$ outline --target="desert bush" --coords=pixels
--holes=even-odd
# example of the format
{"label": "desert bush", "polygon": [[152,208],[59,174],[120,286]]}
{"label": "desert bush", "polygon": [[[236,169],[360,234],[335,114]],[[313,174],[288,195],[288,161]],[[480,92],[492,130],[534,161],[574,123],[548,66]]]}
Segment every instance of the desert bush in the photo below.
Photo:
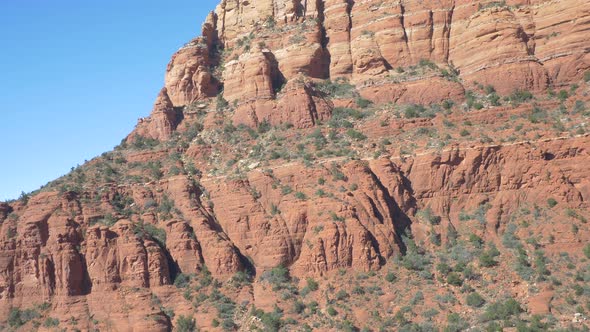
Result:
{"label": "desert bush", "polygon": [[466,300],[467,305],[478,308],[483,306],[485,304],[485,300],[479,293],[475,292],[474,292],[467,295]]}
{"label": "desert bush", "polygon": [[328,306],[326,310],[328,314],[328,315],[332,316],[336,316],[338,313],[333,306],[329,306],[329,308]]}
{"label": "desert bush", "polygon": [[150,238],[157,242],[161,247],[166,247],[166,232],[162,229],[158,228],[152,224],[141,222],[137,222],[139,223],[134,224],[134,233],[137,237],[142,238]]}
{"label": "desert bush", "polygon": [[189,286],[190,285],[191,277],[192,276],[185,274],[181,273],[177,275],[176,276],[174,280],[174,285],[178,288],[185,288]]}
{"label": "desert bush", "polygon": [[355,101],[358,107],[362,108],[362,109],[366,108],[372,104],[372,103],[370,100],[362,98],[363,97],[358,97]]}
{"label": "desert bush", "polygon": [[407,118],[417,118],[422,116],[422,114],[426,112],[426,108],[424,106],[415,104],[407,105],[404,111],[404,116]]}
{"label": "desert bush", "polygon": [[417,217],[425,221],[429,224],[432,225],[436,225],[440,224],[441,220],[441,217],[434,215],[434,214],[430,208],[431,207],[426,208],[418,211],[416,214]]}
{"label": "desert bush", "polygon": [[495,302],[487,306],[484,313],[480,319],[484,322],[499,320],[506,320],[516,315],[520,314],[523,310],[519,303],[513,298],[510,298],[505,301],[501,301]]}
{"label": "desert bush", "polygon": [[436,268],[439,273],[443,276],[447,276],[452,270],[450,266],[446,263],[442,262],[438,264]]}
{"label": "desert bush", "polygon": [[263,273],[260,278],[262,281],[266,281],[274,286],[273,288],[278,290],[284,288],[284,284],[289,283],[291,279],[290,277],[289,270],[285,267],[282,264],[272,269]]}
{"label": "desert bush", "polygon": [[524,90],[515,90],[509,97],[508,95],[508,100],[515,104],[518,104],[526,102],[532,99],[533,99],[533,95],[531,92]]}
{"label": "desert bush", "polygon": [[46,327],[50,328],[51,327],[55,327],[59,326],[60,320],[55,318],[49,317],[44,321],[43,326]]}
{"label": "desert bush", "polygon": [[216,111],[221,112],[228,108],[229,106],[229,102],[225,99],[224,98],[223,93],[219,93],[216,98]]}
{"label": "desert bush", "polygon": [[444,327],[443,331],[446,332],[458,332],[466,330],[468,327],[468,323],[461,318],[458,313],[452,313],[447,316],[447,326]]}
{"label": "desert bush", "polygon": [[302,192],[299,191],[295,193],[295,197],[300,200],[306,200],[307,198],[307,196]]}
{"label": "desert bush", "polygon": [[385,280],[391,283],[395,282],[397,278],[393,272],[388,272],[385,277]]}
{"label": "desert bush", "polygon": [[177,320],[176,323],[176,331],[179,332],[192,332],[196,331],[196,324],[195,319],[182,315],[180,315]]}
{"label": "desert bush", "polygon": [[482,252],[479,257],[480,265],[483,267],[492,267],[497,265],[498,263],[495,259],[495,257],[499,255],[498,250],[494,248],[489,250]]}
{"label": "desert bush", "polygon": [[154,147],[160,144],[161,143],[157,140],[152,138],[145,137],[140,135],[137,135],[133,137],[133,141],[131,142],[131,146],[136,149],[139,150],[149,149]]}
{"label": "desert bush", "polygon": [[335,295],[335,300],[337,301],[341,301],[346,299],[350,297],[350,296],[346,291],[341,289]]}
{"label": "desert bush", "polygon": [[22,310],[18,308],[11,308],[8,317],[7,322],[9,326],[14,328],[18,328],[24,325],[30,321],[40,317],[40,314],[36,310],[32,309],[28,309]]}
{"label": "desert bush", "polygon": [[454,286],[461,286],[463,283],[461,276],[457,273],[456,272],[452,272],[448,274],[447,279],[447,283]]}
{"label": "desert bush", "polygon": [[349,98],[354,96],[355,92],[355,86],[350,84],[347,80],[342,79],[338,79],[334,81],[327,80],[320,83],[316,84],[316,88],[327,95],[336,98]]}
{"label": "desert bush", "polygon": [[367,136],[362,133],[351,128],[352,129],[348,129],[346,133],[350,138],[354,140],[361,141],[367,139]]}
{"label": "desert bush", "polygon": [[481,10],[479,11],[489,8],[505,7],[506,5],[506,1],[493,1],[488,3],[482,4],[478,4],[478,10]]}

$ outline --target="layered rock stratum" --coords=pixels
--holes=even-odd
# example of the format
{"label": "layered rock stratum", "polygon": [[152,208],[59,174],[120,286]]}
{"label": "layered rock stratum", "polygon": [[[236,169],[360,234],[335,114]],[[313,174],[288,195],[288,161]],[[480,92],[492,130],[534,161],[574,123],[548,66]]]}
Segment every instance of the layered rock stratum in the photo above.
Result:
{"label": "layered rock stratum", "polygon": [[140,119],[135,130],[116,148],[75,169],[71,173],[18,200],[0,203],[0,315],[7,330],[127,331],[359,331],[557,330],[580,331],[589,328],[586,313],[590,308],[590,229],[587,222],[590,193],[590,138],[587,134],[590,70],[590,5],[585,1],[473,1],[223,0],[206,20],[199,35],[176,52],[166,68],[165,81],[150,116]]}

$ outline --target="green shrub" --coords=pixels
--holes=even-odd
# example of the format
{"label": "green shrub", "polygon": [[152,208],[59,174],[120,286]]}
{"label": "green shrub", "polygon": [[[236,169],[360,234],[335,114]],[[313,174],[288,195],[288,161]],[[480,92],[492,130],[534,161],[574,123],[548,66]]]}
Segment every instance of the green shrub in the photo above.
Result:
{"label": "green shrub", "polygon": [[488,98],[489,101],[492,106],[501,106],[500,99],[500,97],[495,93],[493,93],[489,95]]}
{"label": "green shrub", "polygon": [[487,322],[487,321],[502,320],[506,320],[516,315],[520,314],[523,310],[519,303],[514,299],[511,298],[503,302],[500,301],[493,303],[486,307],[484,314],[482,316],[482,321]]}
{"label": "green shrub", "polygon": [[265,119],[263,121],[259,123],[257,129],[258,133],[263,134],[269,131],[272,127],[270,123]]}
{"label": "green shrub", "polygon": [[304,303],[300,301],[296,300],[294,303],[293,308],[293,312],[297,314],[300,314],[304,312],[306,307],[305,303]]}
{"label": "green shrub", "polygon": [[224,110],[229,107],[229,104],[227,100],[225,99],[224,98],[223,93],[219,93],[216,98],[216,111],[220,112]]}
{"label": "green shrub", "polygon": [[582,101],[580,100],[576,100],[578,101],[575,101],[572,111],[575,114],[583,112],[586,110],[586,104]]}
{"label": "green shrub", "polygon": [[438,264],[436,268],[439,273],[444,276],[447,276],[452,270],[450,266],[446,263],[443,262]]}
{"label": "green shrub", "polygon": [[420,271],[425,271],[429,269],[431,264],[430,257],[424,253],[418,250],[418,248],[412,239],[407,238],[403,235],[402,238],[406,243],[407,249],[406,255],[402,259],[401,265],[409,270]]}
{"label": "green shrub", "polygon": [[355,86],[350,84],[344,79],[338,79],[334,81],[329,80],[316,84],[316,88],[320,91],[331,97],[338,98],[348,98],[352,97],[355,93]]}
{"label": "green shrub", "polygon": [[275,216],[276,215],[281,213],[281,212],[278,207],[277,205],[273,204],[271,204],[271,215]]}
{"label": "green shrub", "polygon": [[444,329],[443,331],[446,332],[458,332],[465,331],[468,327],[468,323],[461,318],[458,313],[452,313],[447,316],[447,325]]}
{"label": "green shrub", "polygon": [[410,304],[412,305],[416,305],[420,304],[424,302],[424,295],[422,291],[417,291],[414,295],[414,297],[410,300]]}
{"label": "green shrub", "polygon": [[467,295],[466,300],[467,305],[478,308],[483,306],[485,304],[485,300],[479,293],[475,292],[474,292]]}
{"label": "green shrub", "polygon": [[222,321],[221,325],[224,331],[235,331],[236,326],[232,318],[227,318]]}
{"label": "green shrub", "polygon": [[352,129],[348,129],[346,133],[350,138],[355,140],[360,141],[367,139],[367,136],[362,133],[351,128]]}
{"label": "green shrub", "polygon": [[280,286],[283,284],[287,283],[291,280],[289,270],[282,265],[280,265],[268,271],[265,271],[261,276],[261,280],[266,281],[276,286]]}
{"label": "green shrub", "polygon": [[533,99],[533,96],[531,92],[524,90],[516,90],[507,98],[512,102],[516,104],[523,103],[532,99]]}
{"label": "green shrub", "polygon": [[338,313],[335,309],[334,307],[330,306],[327,309],[327,311],[328,315],[332,316],[336,316]]}
{"label": "green shrub", "polygon": [[454,101],[452,100],[444,100],[442,104],[442,107],[446,110],[450,110],[454,105]]}
{"label": "green shrub", "polygon": [[136,149],[139,150],[149,149],[154,147],[160,144],[161,143],[157,140],[152,138],[148,138],[140,135],[137,135],[133,137],[133,141],[131,142],[131,146]]}
{"label": "green shrub", "polygon": [[287,195],[291,193],[292,193],[293,189],[290,186],[286,185],[281,187],[281,192],[283,195]]}
{"label": "green shrub", "polygon": [[588,244],[583,248],[583,252],[585,256],[589,259],[590,259],[590,244]]}
{"label": "green shrub", "polygon": [[334,181],[346,181],[348,180],[345,174],[341,171],[339,167],[336,163],[332,163],[331,168],[330,166],[330,171]]}
{"label": "green shrub", "polygon": [[363,109],[364,109],[371,105],[372,103],[370,100],[360,97],[356,99],[356,102],[357,106]]}
{"label": "green shrub", "polygon": [[397,278],[393,272],[388,272],[385,277],[385,280],[391,283],[395,282]]}
{"label": "green shrub", "polygon": [[150,238],[157,242],[161,247],[166,247],[166,232],[162,229],[158,228],[152,224],[141,222],[134,224],[134,233],[140,238]]}
{"label": "green shrub", "polygon": [[430,60],[426,59],[420,59],[418,65],[421,67],[426,67],[431,69],[435,69],[438,68],[436,64]]}
{"label": "green shrub", "polygon": [[572,286],[573,291],[574,289],[574,293],[576,296],[580,296],[583,295],[584,291],[584,288],[578,284],[576,284]]}
{"label": "green shrub", "polygon": [[441,217],[434,215],[434,214],[430,208],[431,207],[426,208],[418,211],[416,214],[417,217],[425,221],[429,224],[432,225],[436,225],[440,224],[441,220]]}
{"label": "green shrub", "polygon": [[51,327],[55,327],[59,326],[60,322],[59,319],[49,317],[44,321],[43,326],[46,327],[50,328]]}
{"label": "green shrub", "polygon": [[29,309],[21,310],[17,308],[11,308],[8,317],[7,321],[9,325],[14,328],[20,327],[32,320],[40,317],[40,315],[37,311],[33,309]]}
{"label": "green shrub", "polygon": [[493,258],[496,257],[489,252],[490,251],[485,251],[479,256],[479,260],[482,267],[492,267],[497,265],[499,263]]}
{"label": "green shrub", "polygon": [[584,75],[584,81],[586,82],[590,82],[590,71],[586,71]]}
{"label": "green shrub", "polygon": [[163,195],[159,204],[158,208],[158,212],[164,215],[169,215],[172,211],[175,205],[174,201],[170,199],[167,195]]}
{"label": "green shrub", "polygon": [[469,236],[469,242],[476,248],[481,248],[484,242],[483,239],[475,234],[471,233]]}
{"label": "green shrub", "polygon": [[251,284],[252,280],[251,276],[246,272],[242,271],[238,271],[232,276],[231,281],[236,285],[240,286]]}
{"label": "green shrub", "polygon": [[407,118],[416,118],[421,117],[422,113],[426,112],[426,108],[422,105],[412,104],[413,105],[409,105],[405,108],[404,115]]}
{"label": "green shrub", "polygon": [[182,315],[180,315],[177,320],[176,323],[176,331],[179,332],[192,332],[196,331],[196,324],[195,319]]}
{"label": "green shrub", "polygon": [[506,1],[494,1],[484,4],[478,4],[478,10],[481,10],[479,11],[489,8],[505,7],[506,5]]}
{"label": "green shrub", "polygon": [[307,196],[302,192],[299,191],[295,193],[295,197],[300,200],[306,200],[307,198]]}
{"label": "green shrub", "polygon": [[307,285],[306,287],[311,291],[317,291],[319,288],[319,284],[312,278],[307,278],[306,283],[307,281]]}
{"label": "green shrub", "polygon": [[345,221],[345,217],[341,216],[338,216],[335,212],[331,211],[330,210],[330,215],[332,220],[335,221],[339,222],[343,222]]}
{"label": "green shrub", "polygon": [[551,208],[555,207],[558,203],[554,198],[550,198],[548,199],[547,200],[547,206],[548,204],[549,208]]}
{"label": "green shrub", "polygon": [[545,276],[550,275],[550,272],[547,267],[547,259],[544,255],[544,252],[540,250],[536,250],[534,254],[535,256],[534,262],[535,264],[535,269],[537,273],[538,278],[540,281],[545,280]]}
{"label": "green shrub", "polygon": [[461,286],[463,283],[462,279],[458,273],[452,272],[447,276],[447,281],[450,285],[457,286]]}
{"label": "green shrub", "polygon": [[470,135],[470,132],[466,129],[462,129],[460,132],[460,136],[465,137]]}
{"label": "green shrub", "polygon": [[178,288],[185,288],[189,286],[190,285],[191,277],[192,276],[185,274],[181,273],[177,275],[174,280],[174,285]]}

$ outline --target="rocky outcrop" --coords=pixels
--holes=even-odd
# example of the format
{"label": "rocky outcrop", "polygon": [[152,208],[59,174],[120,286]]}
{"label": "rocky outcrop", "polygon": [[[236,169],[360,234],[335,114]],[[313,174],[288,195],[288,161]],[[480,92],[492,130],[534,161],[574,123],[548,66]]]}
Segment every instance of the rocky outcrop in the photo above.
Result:
{"label": "rocky outcrop", "polygon": [[157,244],[151,240],[144,240],[136,237],[133,231],[133,224],[123,220],[116,224],[114,228],[98,227],[90,228],[87,233],[85,257],[88,261],[88,273],[93,289],[99,290],[104,289],[113,290],[121,286],[134,287],[155,287],[171,283],[168,265],[165,255]]}
{"label": "rocky outcrop", "polygon": [[[539,271],[542,262],[529,260],[526,251],[559,252],[564,261],[567,253],[577,260],[590,235],[584,215],[590,195],[589,138],[586,134],[588,88],[580,78],[590,67],[587,43],[590,8],[581,0],[496,2],[455,0],[421,1],[357,1],[225,0],[208,16],[200,35],[174,53],[150,117],[141,120],[127,141],[140,144],[124,144],[68,174],[37,193],[12,202],[0,203],[0,317],[8,317],[11,308],[40,308],[81,330],[168,331],[179,325],[184,314],[199,318],[198,327],[215,330],[220,324],[208,311],[215,307],[226,329],[236,328],[231,319],[248,321],[253,329],[261,320],[248,314],[253,304],[276,312],[300,294],[311,294],[304,304],[334,302],[334,287],[350,288],[374,301],[381,281],[372,280],[371,290],[360,287],[360,280],[387,273],[388,279],[405,278],[403,287],[420,285],[418,278],[426,278],[429,286],[459,295],[442,276],[410,265],[408,277],[383,272],[398,265],[406,253],[427,258],[441,252],[473,259],[491,245],[502,248],[503,234],[516,217],[533,215],[535,223],[527,226],[520,262]],[[556,291],[549,288],[532,297],[537,288],[523,282],[509,287],[515,295],[529,298],[530,312],[548,314]],[[465,284],[494,284],[505,275],[481,271]],[[402,299],[390,288],[386,298],[375,305],[392,314]],[[493,92],[505,96],[517,90],[531,90],[534,101],[503,100]],[[452,254],[450,244],[460,234],[471,242]],[[337,305],[343,319],[370,315]],[[321,292],[307,293],[315,278],[325,284]],[[485,134],[503,135],[515,123],[513,137],[492,139]],[[549,88],[565,89],[560,97],[543,97]],[[340,278],[348,268],[360,273],[352,279]],[[481,262],[464,262],[462,269],[480,267]],[[459,313],[463,294],[451,308]],[[286,291],[267,297],[270,288]],[[535,282],[549,284],[544,275]],[[293,285],[283,285],[290,275]]]}
{"label": "rocky outcrop", "polygon": [[[173,256],[182,272],[193,273],[199,270],[204,264],[215,277],[227,278],[243,269],[243,258],[225,233],[219,227],[217,218],[202,203],[200,197],[203,192],[185,177],[180,176],[171,179],[167,184],[166,189],[170,196],[175,198],[175,205],[188,220],[188,225],[173,226],[169,224],[168,232],[175,228],[183,231],[179,234],[181,239],[171,253],[178,253]],[[191,257],[189,261],[180,262],[182,258],[186,260],[187,256]],[[174,238],[168,241],[178,241],[178,237]],[[184,265],[186,270],[181,269]],[[182,247],[178,248],[179,243]]]}
{"label": "rocky outcrop", "polygon": [[[425,59],[442,66],[455,66],[464,81],[493,85],[500,94],[508,94],[517,89],[539,91],[552,84],[562,84],[558,71],[564,71],[563,77],[576,78],[588,67],[588,52],[579,45],[587,23],[587,10],[581,1],[560,2],[561,10],[556,10],[551,1],[539,1],[533,4],[517,2],[506,5],[499,2],[467,2],[463,1],[409,2],[366,1],[359,3],[338,0],[305,6],[288,1],[258,2],[225,1],[215,10],[221,26],[219,32],[220,37],[226,47],[236,47],[236,41],[244,41],[245,35],[252,44],[263,41],[270,52],[277,54],[276,59],[287,81],[301,72],[311,77],[349,78],[358,83],[390,74],[395,68],[416,65]],[[329,73],[322,74],[316,70],[306,70],[320,63],[329,63]],[[232,80],[234,69],[228,68],[224,75],[225,80]],[[267,98],[270,94],[266,84],[260,97]],[[283,39],[292,38],[286,49]],[[309,55],[300,56],[301,49],[306,49]],[[559,19],[565,17],[580,17],[573,20]],[[226,92],[232,94],[231,83]],[[258,86],[255,79],[251,84]],[[316,30],[314,22],[320,25]],[[568,28],[573,33],[565,33]],[[547,60],[552,65],[544,65]],[[561,53],[560,48],[568,49]]]}
{"label": "rocky outcrop", "polygon": [[181,120],[181,114],[178,113],[169,97],[167,88],[163,88],[160,92],[156,100],[150,117],[146,118],[140,119],[135,131],[129,135],[129,139],[132,140],[137,138],[137,136],[159,140],[165,140],[169,138]]}
{"label": "rocky outcrop", "polygon": [[165,80],[165,86],[167,90],[171,101],[174,106],[178,106],[187,105],[197,100],[214,96],[218,93],[219,89],[217,81],[210,71],[210,67],[214,64],[214,60],[210,58],[210,54],[214,51],[214,45],[209,44],[205,38],[196,38],[184,46],[174,54],[167,68]]}
{"label": "rocky outcrop", "polygon": [[330,117],[333,106],[332,102],[313,87],[312,83],[302,77],[301,80],[293,80],[286,83],[279,94],[273,99],[262,100],[255,98],[239,105],[236,109],[233,116],[233,122],[236,124],[244,124],[255,127],[265,122],[272,125],[290,124],[297,128],[308,128],[313,126],[319,121],[325,121]]}
{"label": "rocky outcrop", "polygon": [[[477,85],[491,85],[503,96],[518,90],[540,91],[578,79],[590,66],[588,51],[584,46],[588,12],[583,1],[575,0],[560,2],[558,11],[550,1],[504,3],[500,2],[468,2],[464,1],[406,2],[376,1],[354,2],[339,0],[302,3],[298,1],[241,1],[224,1],[207,17],[201,35],[180,49],[173,57],[166,71],[166,94],[168,99],[172,107],[183,107],[214,96],[221,90],[226,101],[237,110],[234,122],[255,126],[265,119],[273,124],[288,122],[304,128],[311,123],[318,107],[300,98],[300,94],[284,95],[279,94],[285,83],[304,77],[308,79],[348,79],[359,87],[373,87],[364,96],[378,103],[396,102],[403,103],[417,102],[415,97],[423,92],[410,92],[417,87],[430,85],[432,76],[419,74],[400,80],[396,78],[400,70],[413,72],[413,67],[431,63],[448,72],[458,73],[457,79],[426,91],[437,95],[423,98],[419,101],[436,103],[446,99],[463,99],[463,89],[470,89]],[[160,112],[166,105],[156,107],[150,118],[144,119],[143,134],[155,138],[166,138],[175,121],[169,112]],[[296,111],[281,104],[300,105]]]}
{"label": "rocky outcrop", "polygon": [[[401,166],[411,183],[415,198],[436,209],[437,213],[454,217],[460,213],[457,209],[448,210],[453,204],[449,200],[455,197],[461,197],[476,204],[484,201],[501,208],[501,212],[496,214],[498,222],[502,221],[519,207],[518,202],[525,200],[530,203],[545,204],[548,196],[566,202],[575,207],[581,206],[590,194],[587,187],[587,167],[580,161],[588,157],[586,148],[590,142],[588,136],[574,140],[562,139],[551,140],[539,145],[524,143],[507,146],[490,146],[463,150],[453,149],[437,154],[431,154],[409,159]],[[418,167],[414,165],[430,165],[427,167]],[[464,208],[459,201],[457,208]]]}

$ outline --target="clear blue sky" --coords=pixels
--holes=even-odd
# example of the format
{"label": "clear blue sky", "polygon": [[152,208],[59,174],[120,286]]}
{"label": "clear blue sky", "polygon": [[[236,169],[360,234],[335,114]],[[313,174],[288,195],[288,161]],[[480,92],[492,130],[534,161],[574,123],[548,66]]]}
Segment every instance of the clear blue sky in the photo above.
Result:
{"label": "clear blue sky", "polygon": [[172,54],[185,43],[200,33],[202,23],[208,12],[213,10],[219,0],[179,0],[173,1],[139,0],[108,0],[92,1],[70,0],[0,0],[0,200],[15,198],[23,191],[29,192],[68,172],[71,167],[111,149],[132,130],[138,118],[148,115],[158,91],[163,85],[165,69]]}

